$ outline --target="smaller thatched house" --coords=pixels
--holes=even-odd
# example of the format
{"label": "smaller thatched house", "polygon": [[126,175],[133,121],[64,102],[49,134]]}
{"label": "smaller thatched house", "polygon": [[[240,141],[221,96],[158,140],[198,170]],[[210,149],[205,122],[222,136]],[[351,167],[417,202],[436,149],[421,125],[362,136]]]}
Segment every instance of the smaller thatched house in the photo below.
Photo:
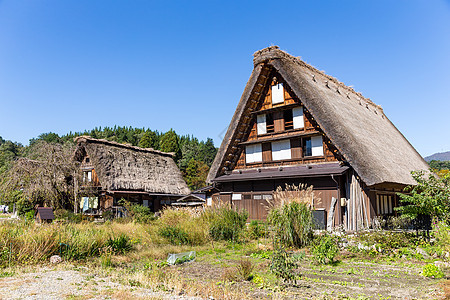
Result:
{"label": "smaller thatched house", "polygon": [[95,139],[88,136],[82,136],[75,139],[77,146],[75,153],[75,159],[81,163],[82,181],[79,185],[81,197],[81,208],[83,212],[97,213],[120,205],[119,201],[122,199],[148,207],[153,211],[158,211],[165,205],[169,205],[178,199],[191,193],[172,157],[173,153],[166,153],[148,148],[141,148],[105,140]]}

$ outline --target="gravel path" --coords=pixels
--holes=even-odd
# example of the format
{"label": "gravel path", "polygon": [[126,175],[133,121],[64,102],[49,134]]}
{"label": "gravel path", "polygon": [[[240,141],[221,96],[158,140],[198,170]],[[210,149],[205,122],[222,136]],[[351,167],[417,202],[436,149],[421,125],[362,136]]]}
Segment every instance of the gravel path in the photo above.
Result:
{"label": "gravel path", "polygon": [[39,272],[22,274],[4,278],[0,278],[0,299],[22,299],[31,300],[44,299],[48,300],[59,299],[193,299],[200,299],[198,298],[172,295],[161,292],[155,292],[149,289],[134,287],[120,284],[112,281],[107,277],[103,277],[92,274],[85,270],[81,271],[73,270],[54,270],[45,268]]}

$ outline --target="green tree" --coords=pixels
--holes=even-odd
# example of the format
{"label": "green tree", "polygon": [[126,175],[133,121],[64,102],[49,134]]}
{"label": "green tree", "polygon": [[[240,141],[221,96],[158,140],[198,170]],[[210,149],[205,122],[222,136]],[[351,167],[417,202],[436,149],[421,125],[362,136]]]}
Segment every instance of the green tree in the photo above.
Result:
{"label": "green tree", "polygon": [[174,159],[177,163],[181,156],[181,150],[179,146],[178,137],[174,130],[172,129],[171,129],[163,135],[160,140],[160,150],[164,152],[171,152],[175,153]]}
{"label": "green tree", "polygon": [[405,190],[408,194],[399,193],[400,201],[405,205],[395,208],[400,212],[413,218],[415,218],[419,215],[429,215],[432,217],[436,217],[447,222],[448,225],[450,221],[450,175],[448,174],[440,178],[431,172],[427,177],[423,171],[414,172],[413,170],[412,176],[417,183],[417,185],[405,187]]}
{"label": "green tree", "polygon": [[217,152],[217,148],[215,147],[212,139],[211,138],[207,138],[206,142],[202,142],[200,145],[199,149],[199,153],[196,160],[200,160],[204,162],[209,166],[211,166],[213,162]]}
{"label": "green tree", "polygon": [[144,148],[149,148],[158,149],[158,138],[155,132],[151,131],[152,130],[147,130],[142,136],[142,137],[139,142],[138,146]]}
{"label": "green tree", "polygon": [[201,161],[197,161],[192,158],[189,162],[185,172],[185,180],[191,190],[195,190],[205,186],[206,179],[209,169],[209,168],[205,163]]}

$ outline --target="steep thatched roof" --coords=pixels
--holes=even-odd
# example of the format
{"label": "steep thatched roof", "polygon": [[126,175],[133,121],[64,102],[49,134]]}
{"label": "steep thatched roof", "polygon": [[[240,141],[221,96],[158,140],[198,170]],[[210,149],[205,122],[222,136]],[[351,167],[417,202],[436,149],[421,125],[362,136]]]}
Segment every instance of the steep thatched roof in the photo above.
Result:
{"label": "steep thatched roof", "polygon": [[102,188],[109,191],[121,190],[130,191],[142,191],[150,193],[155,193],[179,195],[188,195],[190,191],[182,177],[181,173],[172,158],[173,154],[161,152],[150,148],[141,148],[100,139],[96,139],[86,136],[82,136],[75,139],[77,143],[77,148],[75,152],[75,160],[82,161],[85,156],[89,155],[92,164],[98,176]]}
{"label": "steep thatched roof", "polygon": [[384,183],[414,184],[410,171],[428,169],[428,165],[407,140],[389,120],[380,107],[334,78],[327,75],[304,62],[300,59],[292,56],[280,50],[276,45],[256,52],[254,56],[254,68],[211,169],[208,178],[208,182],[223,174],[225,157],[231,147],[236,147],[236,129],[242,120],[248,112],[249,102],[255,99],[262,92],[261,87],[265,84],[263,72],[268,70],[274,70],[280,74],[310,113],[326,135],[368,186]]}

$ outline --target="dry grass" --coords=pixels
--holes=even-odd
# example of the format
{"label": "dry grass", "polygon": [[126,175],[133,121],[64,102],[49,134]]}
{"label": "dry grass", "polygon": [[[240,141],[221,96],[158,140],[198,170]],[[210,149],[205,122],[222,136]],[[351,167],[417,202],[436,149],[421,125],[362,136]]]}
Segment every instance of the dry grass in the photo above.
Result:
{"label": "dry grass", "polygon": [[314,194],[313,186],[307,186],[306,184],[292,185],[286,184],[284,189],[279,185],[276,190],[273,194],[273,200],[269,201],[267,208],[269,210],[273,208],[277,208],[281,207],[286,204],[294,202],[307,204],[309,208],[313,208],[321,203],[321,198]]}

